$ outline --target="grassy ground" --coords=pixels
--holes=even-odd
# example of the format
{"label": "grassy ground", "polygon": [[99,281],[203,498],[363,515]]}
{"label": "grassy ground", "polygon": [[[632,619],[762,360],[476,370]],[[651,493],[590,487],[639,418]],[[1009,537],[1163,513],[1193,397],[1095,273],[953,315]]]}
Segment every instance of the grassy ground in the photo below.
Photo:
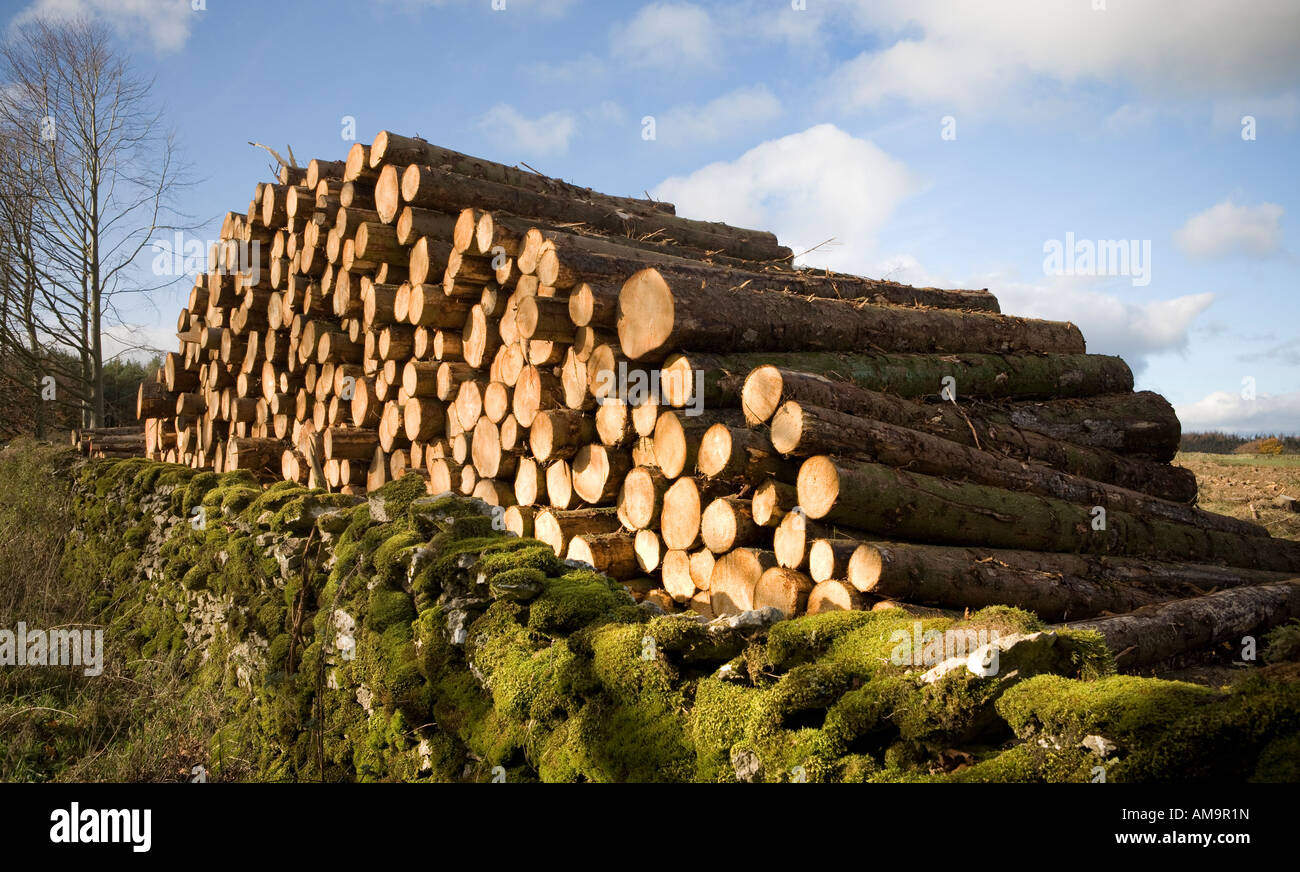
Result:
{"label": "grassy ground", "polygon": [[1276,496],[1285,495],[1300,499],[1300,455],[1256,456],[1179,453],[1174,462],[1192,470],[1197,476],[1200,492],[1199,506],[1206,510],[1260,523],[1274,536],[1300,540],[1300,514],[1275,507],[1271,503]]}

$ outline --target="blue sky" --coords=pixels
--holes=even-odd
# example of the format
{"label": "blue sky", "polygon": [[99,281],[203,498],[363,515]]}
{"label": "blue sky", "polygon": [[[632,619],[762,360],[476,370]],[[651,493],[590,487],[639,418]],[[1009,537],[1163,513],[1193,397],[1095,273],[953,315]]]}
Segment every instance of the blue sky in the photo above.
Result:
{"label": "blue sky", "polygon": [[[244,209],[269,160],[246,141],[292,146],[298,159],[344,157],[343,118],[350,115],[363,142],[385,128],[507,163],[522,163],[613,194],[651,193],[676,202],[680,214],[772,230],[798,252],[820,245],[804,261],[861,274],[937,286],[991,288],[1009,313],[1074,320],[1095,352],[1123,354],[1140,386],[1174,401],[1186,428],[1300,433],[1300,257],[1294,219],[1300,207],[1300,3],[1203,0],[914,0],[904,3],[797,0],[644,3],[585,0],[377,0],[352,3],[231,0],[3,0],[0,19],[8,27],[34,16],[96,15],[111,23],[141,73],[156,77],[155,92],[198,179],[183,207],[206,222],[199,235],[211,239],[223,211]],[[1132,241],[1139,261],[1061,276],[1044,260],[1068,236],[1079,246]],[[168,348],[186,285],[123,312],[132,329]]]}

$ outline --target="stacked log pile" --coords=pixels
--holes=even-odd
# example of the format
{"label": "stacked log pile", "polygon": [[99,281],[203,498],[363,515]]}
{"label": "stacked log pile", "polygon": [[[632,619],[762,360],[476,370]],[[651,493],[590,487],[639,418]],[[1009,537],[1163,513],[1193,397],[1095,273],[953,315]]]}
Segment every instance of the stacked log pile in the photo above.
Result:
{"label": "stacked log pile", "polygon": [[1000,602],[1031,607],[1048,619],[1082,619],[1300,574],[1300,545],[1272,539],[1262,527],[1198,510],[1193,474],[1170,464],[1181,432],[1171,406],[1155,393],[1135,392],[1132,373],[1120,358],[1089,354],[1075,325],[1003,315],[988,291],[923,288],[790,267],[791,252],[768,233],[678,217],[671,203],[611,196],[385,132],[340,160],[282,168],[278,182],[258,185],[246,213],[231,213],[178,322],[180,346],[138,397],[149,456],[199,467],[240,469],[359,494],[412,471],[426,478],[430,493],[456,491],[501,507],[503,524],[626,581],[638,596],[714,616],[771,604],[789,614],[903,601],[959,609]]}
{"label": "stacked log pile", "polygon": [[73,431],[71,438],[73,446],[77,448],[81,455],[93,458],[108,458],[115,459],[144,456],[146,452],[146,429],[143,425],[115,427],[89,428]]}

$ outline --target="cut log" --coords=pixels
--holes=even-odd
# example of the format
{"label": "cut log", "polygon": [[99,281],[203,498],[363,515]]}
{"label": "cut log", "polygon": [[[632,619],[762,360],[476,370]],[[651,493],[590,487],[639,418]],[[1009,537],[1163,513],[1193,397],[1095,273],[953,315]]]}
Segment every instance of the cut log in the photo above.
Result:
{"label": "cut log", "polygon": [[806,604],[806,614],[817,614],[830,611],[862,610],[869,607],[869,599],[845,581],[836,579],[829,579],[816,584],[809,593]]}
{"label": "cut log", "polygon": [[814,541],[808,549],[808,568],[810,576],[816,583],[833,578],[848,578],[850,562],[854,555],[862,544],[860,540],[843,538],[821,538]]}
{"label": "cut log", "polygon": [[521,457],[518,462],[514,484],[516,501],[521,505],[528,506],[540,505],[546,498],[546,477],[537,461],[530,457]]}
{"label": "cut log", "polygon": [[551,506],[561,509],[573,509],[581,502],[573,488],[572,471],[568,461],[559,460],[546,465],[545,480],[546,494]]}
{"label": "cut log", "polygon": [[653,435],[657,465],[669,479],[696,470],[697,459],[706,431],[715,424],[738,425],[743,421],[738,410],[724,410],[698,415],[691,415],[684,411],[666,410],[658,414]]}
{"label": "cut log", "polygon": [[756,585],[754,595],[754,607],[760,609],[767,607],[773,607],[780,611],[788,618],[796,617],[805,611],[809,595],[814,587],[813,581],[805,574],[796,570],[782,567],[771,567],[764,572]]}
{"label": "cut log", "polygon": [[550,409],[537,415],[529,432],[529,441],[532,454],[540,461],[574,457],[581,448],[595,439],[595,421],[581,412],[569,409]]}
{"label": "cut log", "polygon": [[[635,549],[637,564],[643,573],[653,573],[659,570],[665,554],[661,540],[655,530],[643,529],[637,531],[635,535]],[[679,571],[680,567],[675,566],[671,569],[665,565],[663,574],[665,579],[670,571]],[[687,575],[689,578],[689,564],[687,564]],[[665,588],[669,587],[665,580]],[[692,593],[694,588],[692,584]]]}
{"label": "cut log", "polygon": [[691,347],[735,351],[820,350],[847,351],[870,348],[891,352],[1006,354],[1030,352],[1083,353],[1086,345],[1078,328],[1070,323],[1046,321],[979,312],[913,308],[794,296],[782,292],[729,287],[723,282],[702,282],[685,279],[666,269],[647,268],[630,277],[620,290],[618,331],[621,350],[632,360],[662,359],[671,352]]}
{"label": "cut log", "polygon": [[[808,388],[787,387],[786,383],[802,374],[819,375],[873,390],[911,398],[928,397],[939,398],[948,378],[959,401],[967,399],[1091,397],[1101,394],[1132,391],[1133,377],[1130,368],[1118,357],[1070,354],[1022,355],[969,354],[945,356],[917,354],[862,355],[807,352],[790,354],[736,355],[725,358],[731,368],[742,368],[747,362],[751,367],[742,392],[742,407],[751,426],[768,421],[783,401]],[[807,396],[810,402],[826,404],[820,399]]]}
{"label": "cut log", "polygon": [[1180,655],[1204,650],[1222,643],[1238,644],[1243,635],[1262,632],[1300,615],[1300,578],[1235,588],[1199,597],[1151,605],[1127,614],[1068,624],[1070,630],[1093,630],[1101,634],[1116,657],[1117,666],[1123,671],[1135,671],[1150,667]]}
{"label": "cut log", "polygon": [[1195,596],[1218,589],[1266,583],[1288,577],[1284,574],[1214,566],[1095,556],[981,548],[964,548],[902,543],[861,542],[850,557],[844,577],[859,591],[886,598],[953,608],[979,609],[994,604],[1014,605],[1034,612],[1049,621],[1125,612],[1153,603],[1180,597]]}
{"label": "cut log", "polygon": [[780,523],[786,513],[798,504],[797,489],[794,485],[774,480],[768,480],[756,488],[752,499],[751,510],[755,522],[761,526],[774,528]]}
{"label": "cut log", "polygon": [[521,538],[529,538],[533,536],[535,514],[537,510],[531,506],[513,505],[505,509],[503,520],[506,530]]}
{"label": "cut log", "polygon": [[810,517],[848,525],[883,536],[953,544],[1072,553],[1076,552],[1179,561],[1221,562],[1231,566],[1300,573],[1300,543],[1262,537],[1245,537],[1113,511],[1100,511],[1050,498],[972,483],[958,483],[876,464],[819,456],[804,462],[797,481],[799,504]]}
{"label": "cut log", "polygon": [[[1268,532],[1258,525],[1207,512],[1160,496],[1187,497],[1178,487],[1184,479],[1170,474],[1143,483],[1146,494],[1073,475],[1040,464],[1028,463],[921,432],[788,401],[773,416],[771,429],[773,445],[782,453],[798,455],[829,453],[859,457],[925,474],[959,479],[1052,497],[1089,506],[1099,506],[1181,524],[1244,535],[1265,536]],[[1195,498],[1195,478],[1191,477],[1191,497]]]}
{"label": "cut log", "polygon": [[833,538],[834,534],[831,529],[807,518],[806,513],[800,510],[791,510],[782,518],[773,535],[773,550],[777,557],[778,564],[785,568],[803,569],[808,566],[810,544],[815,540],[821,538]]}
{"label": "cut log", "polygon": [[757,585],[764,572],[777,566],[775,556],[772,552],[754,548],[740,548],[720,556],[714,565],[709,590],[712,609],[717,616],[735,615],[755,608],[754,596]]}
{"label": "cut log", "polygon": [[482,179],[475,179],[438,168],[411,164],[402,175],[401,194],[405,202],[420,207],[465,208],[471,206],[558,222],[580,222],[612,234],[657,235],[691,247],[714,251],[749,260],[780,260],[792,255],[789,249],[779,245],[771,234],[657,214],[652,217],[611,209],[606,205],[531,191]]}
{"label": "cut log", "polygon": [[572,460],[572,484],[574,492],[584,501],[594,506],[614,502],[624,478],[632,466],[631,459],[627,453],[598,444],[588,444],[580,448]]}
{"label": "cut log", "polygon": [[809,374],[759,367],[745,384],[753,386],[746,412],[751,427],[760,424],[757,413],[766,411],[766,396],[778,389],[788,400],[905,427],[969,445],[1043,463],[1069,473],[1186,503],[1195,497],[1195,481],[1189,472],[1140,457],[1124,457],[1100,446],[1073,443],[1029,429],[1021,429],[1006,423],[992,423],[982,415],[989,414],[1009,420],[1021,416],[1019,411],[1033,405],[1041,419],[1058,412],[1063,418],[1095,399],[1099,407],[1094,423],[1099,430],[1115,433],[1124,426],[1118,417],[1128,405],[1111,401],[1112,394],[1086,400],[1063,400],[1040,403],[1019,403],[1008,406],[980,403],[960,407],[952,403],[923,404]]}
{"label": "cut log", "polygon": [[718,423],[711,426],[702,437],[696,461],[698,471],[708,477],[752,485],[771,479],[793,483],[797,475],[797,463],[779,456],[768,435],[761,431],[733,425]]}
{"label": "cut log", "polygon": [[764,539],[763,529],[753,522],[749,500],[738,497],[724,497],[712,500],[701,515],[701,539],[707,549],[717,555],[742,546],[757,545]]}
{"label": "cut log", "polygon": [[716,558],[713,552],[707,549],[700,549],[690,553],[690,576],[697,590],[707,591],[711,584],[711,577]]}
{"label": "cut log", "polygon": [[614,508],[588,508],[568,510],[546,508],[538,511],[534,517],[534,537],[552,547],[559,557],[567,553],[570,541],[576,536],[593,536],[617,532],[622,529]]}
{"label": "cut log", "polygon": [[664,497],[671,483],[659,470],[650,467],[638,466],[629,471],[623,480],[617,498],[618,518],[628,530],[637,531],[658,526]]}
{"label": "cut log", "polygon": [[676,603],[689,603],[698,590],[690,575],[690,554],[684,551],[668,551],[663,554],[661,577],[664,588]]}

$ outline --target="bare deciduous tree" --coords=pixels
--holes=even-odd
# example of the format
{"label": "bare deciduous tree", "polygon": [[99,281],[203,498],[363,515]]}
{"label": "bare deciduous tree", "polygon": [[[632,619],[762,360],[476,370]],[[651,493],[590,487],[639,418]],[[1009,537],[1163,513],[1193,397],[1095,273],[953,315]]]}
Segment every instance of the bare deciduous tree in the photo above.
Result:
{"label": "bare deciduous tree", "polygon": [[174,138],[152,101],[151,82],[136,77],[105,26],[87,20],[60,24],[37,20],[17,31],[0,49],[0,134],[14,143],[5,162],[21,175],[0,189],[11,205],[0,209],[19,257],[8,260],[16,307],[9,313],[22,332],[0,334],[7,347],[14,350],[20,337],[25,355],[46,358],[60,350],[80,363],[73,383],[85,426],[104,425],[104,329],[121,323],[116,303],[123,295],[146,293],[175,279],[142,281],[137,259],[156,232],[176,229],[169,199],[183,182],[176,158]]}

